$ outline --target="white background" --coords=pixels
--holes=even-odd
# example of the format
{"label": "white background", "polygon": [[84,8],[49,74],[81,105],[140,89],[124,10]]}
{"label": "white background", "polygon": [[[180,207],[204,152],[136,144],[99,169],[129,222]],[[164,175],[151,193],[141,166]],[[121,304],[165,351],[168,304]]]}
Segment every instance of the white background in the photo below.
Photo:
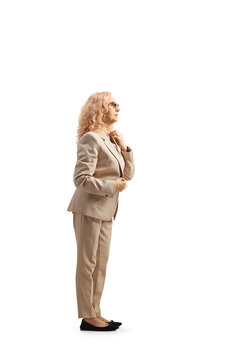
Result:
{"label": "white background", "polygon": [[[239,217],[240,213],[239,128],[240,63],[239,34],[239,1],[151,1],[44,1],[9,1],[1,1],[0,14],[1,52],[1,195],[1,247],[0,251],[1,289],[0,321],[2,359],[84,359],[127,359],[139,357],[168,360],[239,359],[240,312],[239,269]],[[117,331],[106,333],[80,332],[75,290],[76,245],[71,213],[66,210],[75,189],[72,178],[76,159],[76,129],[80,108],[90,95],[97,91],[111,91],[120,106],[120,116],[115,128],[122,133],[126,143],[133,149],[136,171],[126,190],[121,193],[118,212],[113,228],[109,261],[101,306],[103,316],[124,323]]]}

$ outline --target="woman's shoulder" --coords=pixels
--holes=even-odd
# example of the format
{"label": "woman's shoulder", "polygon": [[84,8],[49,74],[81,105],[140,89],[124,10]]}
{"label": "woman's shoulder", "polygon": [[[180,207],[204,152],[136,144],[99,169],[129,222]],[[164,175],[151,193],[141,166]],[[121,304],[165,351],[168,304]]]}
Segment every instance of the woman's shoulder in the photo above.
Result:
{"label": "woman's shoulder", "polygon": [[89,131],[87,132],[80,137],[82,138],[80,138],[78,143],[81,144],[92,142],[97,143],[95,142],[99,142],[99,134],[97,132],[91,131]]}
{"label": "woman's shoulder", "polygon": [[99,136],[99,133],[95,131],[90,131],[85,134],[87,134],[97,137]]}
{"label": "woman's shoulder", "polygon": [[81,136],[80,140],[81,139],[85,137],[95,137],[95,139],[98,135],[98,133],[93,131],[89,131],[85,133]]}

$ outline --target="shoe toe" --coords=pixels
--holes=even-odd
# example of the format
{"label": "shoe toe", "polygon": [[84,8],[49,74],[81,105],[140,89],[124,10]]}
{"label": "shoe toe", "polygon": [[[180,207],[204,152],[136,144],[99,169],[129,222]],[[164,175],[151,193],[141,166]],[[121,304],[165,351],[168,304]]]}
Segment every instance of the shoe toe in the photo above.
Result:
{"label": "shoe toe", "polygon": [[119,326],[123,324],[121,322],[117,322],[113,320],[111,320],[107,323],[110,323],[118,325]]}

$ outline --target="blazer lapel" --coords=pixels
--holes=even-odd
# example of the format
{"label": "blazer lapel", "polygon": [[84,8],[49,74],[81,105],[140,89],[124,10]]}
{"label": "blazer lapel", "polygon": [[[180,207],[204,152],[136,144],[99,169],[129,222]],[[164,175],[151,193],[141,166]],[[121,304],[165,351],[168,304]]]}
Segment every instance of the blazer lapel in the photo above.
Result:
{"label": "blazer lapel", "polygon": [[[99,133],[99,134],[102,138],[103,139],[105,144],[110,151],[115,157],[118,161],[123,175],[124,172],[124,161],[122,156],[120,152],[116,149],[114,145],[110,140],[106,134],[102,129]],[[113,140],[117,146],[118,146],[114,138]]]}

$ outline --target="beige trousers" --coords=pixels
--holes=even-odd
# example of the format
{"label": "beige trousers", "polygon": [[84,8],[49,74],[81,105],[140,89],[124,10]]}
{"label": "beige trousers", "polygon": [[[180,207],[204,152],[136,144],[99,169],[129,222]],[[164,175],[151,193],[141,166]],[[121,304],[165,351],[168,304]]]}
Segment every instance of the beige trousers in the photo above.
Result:
{"label": "beige trousers", "polygon": [[100,302],[104,286],[107,265],[109,254],[112,230],[112,220],[106,221],[101,220],[78,213],[73,213],[73,222],[77,245],[77,255],[76,278],[76,290],[78,310],[78,318],[83,318],[101,316]]}

